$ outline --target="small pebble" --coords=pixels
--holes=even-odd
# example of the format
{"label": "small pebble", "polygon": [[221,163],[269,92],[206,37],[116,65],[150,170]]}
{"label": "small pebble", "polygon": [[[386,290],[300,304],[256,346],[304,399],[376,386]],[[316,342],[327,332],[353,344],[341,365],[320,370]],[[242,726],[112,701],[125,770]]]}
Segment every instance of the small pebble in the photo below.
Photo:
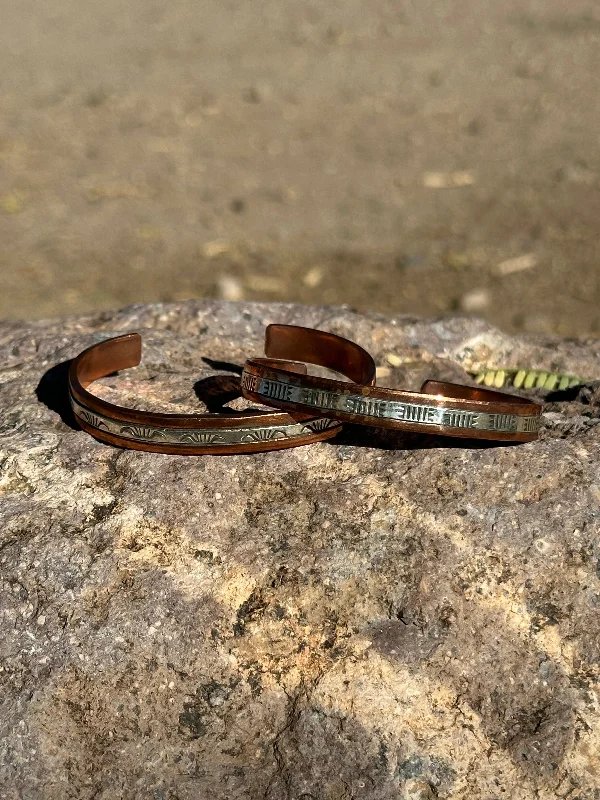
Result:
{"label": "small pebble", "polygon": [[490,294],[488,290],[484,289],[475,289],[462,296],[460,302],[460,306],[462,310],[468,313],[473,313],[485,310],[490,305]]}
{"label": "small pebble", "polygon": [[452,188],[457,188],[469,186],[475,184],[475,177],[472,171],[468,170],[446,172],[426,172],[423,177],[423,185],[427,188],[439,189]]}
{"label": "small pebble", "polygon": [[538,260],[535,254],[530,253],[503,261],[496,266],[495,271],[499,275],[504,276],[523,271],[533,268],[538,264]]}
{"label": "small pebble", "polygon": [[205,257],[211,259],[228,252],[232,249],[231,244],[224,241],[217,240],[205,243],[202,247],[202,252]]}
{"label": "small pebble", "polygon": [[402,358],[392,353],[386,354],[386,359],[391,366],[395,367],[399,367],[403,362]]}
{"label": "small pebble", "polygon": [[316,288],[322,281],[324,276],[323,271],[320,267],[313,267],[304,275],[303,282],[308,288]]}
{"label": "small pebble", "polygon": [[231,276],[224,275],[218,279],[217,286],[219,298],[228,301],[239,301],[243,299],[244,295],[242,284],[238,279]]}

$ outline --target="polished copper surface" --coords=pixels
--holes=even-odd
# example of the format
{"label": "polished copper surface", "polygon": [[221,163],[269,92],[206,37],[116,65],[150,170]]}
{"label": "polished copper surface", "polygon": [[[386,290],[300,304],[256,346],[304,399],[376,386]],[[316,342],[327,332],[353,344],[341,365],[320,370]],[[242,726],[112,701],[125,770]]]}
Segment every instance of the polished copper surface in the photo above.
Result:
{"label": "polished copper surface", "polygon": [[[419,393],[376,387],[357,380],[354,376],[373,377],[376,368],[361,360],[357,345],[333,334],[290,326],[269,326],[266,337],[266,359],[251,359],[246,362],[242,379],[242,388],[245,397],[279,408],[304,413],[319,412],[332,419],[379,427],[460,437],[519,442],[531,441],[537,438],[541,419],[541,405],[532,401],[500,392],[457,384],[427,381]],[[294,373],[272,359],[274,355],[327,367],[352,378],[353,383]]]}
{"label": "polished copper surface", "polygon": [[298,326],[272,324],[267,327],[265,335],[265,355],[271,359],[290,359],[295,362],[304,362],[314,364],[342,374],[354,383],[370,385],[375,384],[376,374],[376,365],[370,354],[356,343],[332,333]]}
{"label": "polished copper surface", "polygon": [[[103,341],[86,349],[72,361],[69,374],[69,390],[74,412],[81,427],[97,439],[121,447],[156,452],[191,455],[259,452],[299,446],[331,438],[341,429],[341,424],[331,422],[313,413],[294,412],[290,414],[274,410],[201,414],[171,414],[149,412],[118,406],[94,395],[86,389],[93,381],[118,371],[137,366],[141,360],[141,336],[137,333],[130,333]],[[289,374],[306,373],[306,366],[286,360],[285,367]]]}

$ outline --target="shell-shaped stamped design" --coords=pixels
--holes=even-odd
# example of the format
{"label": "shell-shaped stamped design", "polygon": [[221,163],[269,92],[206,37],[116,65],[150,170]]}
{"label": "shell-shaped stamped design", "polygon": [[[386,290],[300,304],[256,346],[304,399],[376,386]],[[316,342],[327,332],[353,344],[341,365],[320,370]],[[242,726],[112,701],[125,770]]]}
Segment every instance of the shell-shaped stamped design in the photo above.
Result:
{"label": "shell-shaped stamped design", "polygon": [[150,426],[138,425],[127,425],[121,426],[119,434],[143,441],[151,441],[157,439],[164,440],[166,437],[165,432],[161,429]]}
{"label": "shell-shaped stamped design", "polygon": [[108,426],[101,418],[90,411],[78,406],[75,410],[76,410],[76,415],[80,417],[84,422],[93,427],[100,429],[109,430]]}
{"label": "shell-shaped stamped design", "polygon": [[321,432],[337,426],[340,424],[335,421],[330,419],[324,418],[320,418],[305,424],[305,430],[307,433],[316,432]]}
{"label": "shell-shaped stamped design", "polygon": [[258,428],[245,434],[241,437],[240,441],[245,443],[267,441],[287,438],[287,434],[282,430],[274,428]]}
{"label": "shell-shaped stamped design", "polygon": [[217,433],[206,431],[191,431],[180,434],[179,439],[180,442],[193,444],[206,445],[216,444],[225,442],[224,437]]}

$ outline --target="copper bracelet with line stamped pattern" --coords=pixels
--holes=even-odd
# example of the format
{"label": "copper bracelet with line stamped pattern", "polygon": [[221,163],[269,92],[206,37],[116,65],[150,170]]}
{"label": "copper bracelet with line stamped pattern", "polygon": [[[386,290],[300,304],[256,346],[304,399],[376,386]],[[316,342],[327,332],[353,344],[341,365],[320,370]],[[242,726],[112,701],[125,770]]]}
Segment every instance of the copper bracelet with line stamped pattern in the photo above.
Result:
{"label": "copper bracelet with line stamped pattern", "polygon": [[[329,439],[341,431],[341,424],[318,414],[297,412],[287,413],[270,409],[206,414],[173,414],[147,412],[118,406],[97,397],[86,389],[92,382],[117,371],[136,366],[141,362],[141,336],[135,332],[106,340],[86,349],[72,361],[69,374],[69,391],[72,408],[80,426],[98,440],[124,448],[183,455],[250,453],[295,447]],[[285,367],[293,374],[293,369],[306,373],[305,365],[288,362]]]}
{"label": "copper bracelet with line stamped pattern", "polygon": [[[419,393],[365,385],[346,372],[352,383],[295,373],[273,359],[293,359],[335,369],[331,362],[338,360],[343,347],[357,347],[353,343],[332,334],[291,326],[272,325],[267,329],[265,351],[268,358],[247,360],[242,377],[242,389],[245,397],[282,409],[306,413],[321,413],[332,419],[379,427],[460,437],[519,442],[533,441],[537,438],[541,422],[541,404],[504,393],[450,383],[425,381]],[[333,359],[321,345],[324,335],[338,356]]]}

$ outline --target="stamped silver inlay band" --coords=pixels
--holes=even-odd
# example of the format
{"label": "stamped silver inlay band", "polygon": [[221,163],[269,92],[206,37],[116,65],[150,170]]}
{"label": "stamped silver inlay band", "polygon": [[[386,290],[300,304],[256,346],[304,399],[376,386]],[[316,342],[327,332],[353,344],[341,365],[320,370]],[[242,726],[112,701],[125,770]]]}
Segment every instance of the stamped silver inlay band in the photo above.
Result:
{"label": "stamped silver inlay band", "polygon": [[262,378],[245,372],[242,377],[242,385],[248,391],[269,399],[301,404],[323,411],[333,410],[370,417],[388,419],[431,426],[441,426],[459,429],[467,429],[513,433],[536,433],[542,424],[540,415],[526,416],[485,412],[468,411],[448,406],[440,406],[384,400],[377,398],[298,386],[279,380]]}
{"label": "stamped silver inlay band", "polygon": [[293,423],[288,425],[239,428],[200,429],[159,427],[145,424],[130,423],[112,419],[94,412],[83,406],[71,397],[71,402],[75,415],[89,425],[102,431],[131,440],[143,442],[152,442],[177,445],[208,446],[236,445],[306,436],[341,426],[338,421],[322,418],[301,423]]}

